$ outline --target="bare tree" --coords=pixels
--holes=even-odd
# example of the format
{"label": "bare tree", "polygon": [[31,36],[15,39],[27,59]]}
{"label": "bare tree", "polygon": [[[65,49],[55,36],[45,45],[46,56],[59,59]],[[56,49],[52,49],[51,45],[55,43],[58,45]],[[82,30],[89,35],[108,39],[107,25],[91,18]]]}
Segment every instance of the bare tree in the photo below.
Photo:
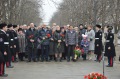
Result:
{"label": "bare tree", "polygon": [[73,26],[77,26],[82,23],[83,24],[93,24],[93,25],[97,24],[101,24],[102,26],[109,25],[107,24],[112,25],[115,27],[116,33],[120,28],[119,29],[120,23],[120,1],[118,0],[63,0],[62,4],[61,2],[59,9],[58,7],[58,13],[57,11],[51,19],[50,23],[55,22],[59,24],[59,25],[72,24]]}
{"label": "bare tree", "polygon": [[0,0],[0,15],[1,19],[0,17],[0,22],[3,22],[17,24],[27,24],[31,22],[35,22],[33,23],[38,24],[40,23],[42,19],[41,18],[41,12],[40,8],[42,8],[41,5],[42,5],[42,1],[40,0]]}

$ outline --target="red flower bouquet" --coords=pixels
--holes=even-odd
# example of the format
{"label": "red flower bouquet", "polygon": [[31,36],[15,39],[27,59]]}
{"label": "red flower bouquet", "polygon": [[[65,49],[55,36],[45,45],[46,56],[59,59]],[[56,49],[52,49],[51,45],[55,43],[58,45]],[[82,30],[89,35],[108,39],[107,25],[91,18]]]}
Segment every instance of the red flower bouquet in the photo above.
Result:
{"label": "red flower bouquet", "polygon": [[[64,34],[60,34],[60,40],[63,40],[61,39],[65,37],[65,35]],[[58,43],[57,48],[59,48],[61,44],[62,43]]]}
{"label": "red flower bouquet", "polygon": [[60,34],[60,35],[62,38],[66,36],[64,34]]}
{"label": "red flower bouquet", "polygon": [[46,35],[48,39],[49,38],[52,36],[49,34]]}
{"label": "red flower bouquet", "polygon": [[33,39],[34,35],[31,35],[27,38],[32,39]]}
{"label": "red flower bouquet", "polygon": [[[30,40],[34,38],[34,35],[29,35],[28,37]],[[34,45],[32,41],[32,48],[34,48]]]}
{"label": "red flower bouquet", "polygon": [[74,59],[76,60],[78,57],[79,56],[82,54],[84,54],[84,50],[82,49],[78,46],[79,47],[75,47],[74,51],[75,55]]}
{"label": "red flower bouquet", "polygon": [[107,79],[107,77],[102,75],[103,74],[95,73],[91,73],[89,74],[85,76],[84,75],[84,79]]}
{"label": "red flower bouquet", "polygon": [[47,35],[43,38],[47,38],[46,39],[44,39],[39,43],[41,44],[42,43],[48,38],[52,37],[51,36],[50,34],[45,34]]}

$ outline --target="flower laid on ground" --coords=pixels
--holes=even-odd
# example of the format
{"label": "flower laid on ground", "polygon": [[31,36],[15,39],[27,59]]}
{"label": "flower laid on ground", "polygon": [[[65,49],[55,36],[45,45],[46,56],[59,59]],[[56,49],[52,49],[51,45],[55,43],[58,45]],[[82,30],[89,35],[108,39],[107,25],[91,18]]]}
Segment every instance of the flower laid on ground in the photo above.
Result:
{"label": "flower laid on ground", "polygon": [[84,53],[84,50],[79,47],[75,47],[74,51],[75,55],[74,59],[77,59],[77,57]]}
{"label": "flower laid on ground", "polygon": [[89,74],[84,76],[84,79],[107,79],[107,77],[102,75],[103,74],[97,73],[91,73]]}

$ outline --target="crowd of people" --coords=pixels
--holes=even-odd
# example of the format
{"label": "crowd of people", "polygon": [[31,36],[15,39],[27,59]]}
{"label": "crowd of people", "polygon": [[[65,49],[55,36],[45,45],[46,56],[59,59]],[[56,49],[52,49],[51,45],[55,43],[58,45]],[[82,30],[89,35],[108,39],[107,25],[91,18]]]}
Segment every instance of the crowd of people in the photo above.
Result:
{"label": "crowd of people", "polygon": [[[40,26],[33,25],[35,24],[31,22],[29,26],[25,25],[15,25],[11,24],[1,23],[0,26],[0,76],[5,77],[9,75],[5,74],[5,68],[14,68],[14,66],[12,66],[12,62],[14,62],[25,61],[27,58],[27,62],[32,62],[30,61],[37,62],[39,61],[44,62],[51,62],[49,61],[61,62],[64,60],[66,60],[68,62],[72,61],[75,62],[81,58],[85,61],[86,60],[91,60],[92,58],[91,54],[95,54],[96,60],[94,61],[99,62],[102,60],[102,52],[105,51],[105,56],[108,57],[108,63],[107,67],[113,67],[113,60],[114,56],[116,56],[114,44],[114,34],[110,31],[112,30],[112,26],[107,26],[107,31],[105,34],[105,40],[106,38],[105,46],[104,46],[102,41],[103,29],[101,26],[102,25],[95,25],[95,27],[94,29],[92,25],[88,25],[85,28],[83,24],[81,24],[77,27],[74,27],[70,25],[68,25],[61,27],[60,26],[53,23],[53,26],[51,27],[44,24]],[[76,58],[75,57],[74,48],[78,47],[84,50],[82,54]]]}

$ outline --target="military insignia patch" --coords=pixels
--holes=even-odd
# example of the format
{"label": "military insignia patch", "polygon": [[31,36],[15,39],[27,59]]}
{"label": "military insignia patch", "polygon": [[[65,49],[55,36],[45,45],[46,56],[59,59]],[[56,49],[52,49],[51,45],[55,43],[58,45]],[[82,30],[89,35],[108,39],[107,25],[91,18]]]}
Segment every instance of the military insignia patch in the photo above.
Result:
{"label": "military insignia patch", "polygon": [[3,40],[4,39],[0,38],[0,42],[3,42]]}

